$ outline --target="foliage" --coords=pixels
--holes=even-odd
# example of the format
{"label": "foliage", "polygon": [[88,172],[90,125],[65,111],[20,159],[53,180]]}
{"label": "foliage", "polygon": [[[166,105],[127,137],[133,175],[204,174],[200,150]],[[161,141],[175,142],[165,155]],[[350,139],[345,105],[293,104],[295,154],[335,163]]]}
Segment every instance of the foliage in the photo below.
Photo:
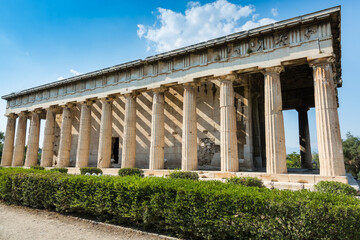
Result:
{"label": "foliage", "polygon": [[4,141],[5,137],[4,136],[4,132],[0,132],[0,162],[1,164],[2,154]]}
{"label": "foliage", "polygon": [[353,136],[349,131],[346,135],[346,140],[342,140],[343,146],[344,159],[345,163],[346,171],[350,173],[355,177],[360,173],[360,138],[358,137]]}
{"label": "foliage", "polygon": [[61,212],[80,214],[94,217],[100,220],[168,234],[184,239],[337,239],[360,239],[360,203],[358,199],[346,195],[304,191],[284,191],[259,188],[223,183],[219,181],[193,181],[184,179],[123,177],[106,176],[99,178],[28,169],[13,169],[5,168],[0,170],[0,199],[9,204],[15,204]]}
{"label": "foliage", "polygon": [[226,178],[226,183],[241,185],[251,187],[257,187],[261,188],[264,187],[262,180],[258,178],[254,177],[232,177],[227,179]]}
{"label": "foliage", "polygon": [[45,170],[45,168],[41,166],[37,165],[38,166],[32,166],[29,168],[33,169],[40,170]]}
{"label": "foliage", "polygon": [[81,175],[85,175],[86,173],[93,174],[93,173],[97,174],[101,174],[103,173],[102,170],[96,167],[82,167],[84,168],[80,168],[80,171]]}
{"label": "foliage", "polygon": [[120,170],[119,168],[118,175],[122,177],[127,176],[132,176],[136,175],[134,176],[144,177],[144,171],[142,169],[136,168],[121,168]]}
{"label": "foliage", "polygon": [[56,171],[62,173],[67,173],[68,171],[68,169],[66,168],[53,168],[49,170],[52,171]]}
{"label": "foliage", "polygon": [[300,154],[295,153],[297,152],[292,152],[294,153],[291,153],[286,156],[286,161],[288,169],[289,168],[301,168],[301,165]]}
{"label": "foliage", "polygon": [[313,152],[312,155],[313,165],[313,169],[319,169],[320,165],[319,160],[319,154],[315,152]]}
{"label": "foliage", "polygon": [[198,180],[199,178],[199,177],[198,173],[189,171],[183,171],[178,170],[171,172],[169,175],[170,178],[175,179],[185,179]]}
{"label": "foliage", "polygon": [[338,194],[342,194],[354,196],[357,194],[357,191],[352,187],[350,185],[338,182],[328,181],[321,181],[315,185],[315,190],[320,192]]}

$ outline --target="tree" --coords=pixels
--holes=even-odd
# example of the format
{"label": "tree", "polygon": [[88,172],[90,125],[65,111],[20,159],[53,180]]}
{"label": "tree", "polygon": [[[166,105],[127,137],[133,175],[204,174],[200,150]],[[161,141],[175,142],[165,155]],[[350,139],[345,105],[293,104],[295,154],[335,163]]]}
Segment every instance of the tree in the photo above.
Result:
{"label": "tree", "polygon": [[301,168],[301,165],[300,154],[298,154],[295,152],[288,154],[286,158],[287,167],[290,168]]}
{"label": "tree", "polygon": [[360,171],[360,138],[358,137],[353,136],[349,131],[346,135],[346,140],[342,140],[343,146],[344,159],[346,171],[350,173],[354,176],[355,176],[356,178]]}

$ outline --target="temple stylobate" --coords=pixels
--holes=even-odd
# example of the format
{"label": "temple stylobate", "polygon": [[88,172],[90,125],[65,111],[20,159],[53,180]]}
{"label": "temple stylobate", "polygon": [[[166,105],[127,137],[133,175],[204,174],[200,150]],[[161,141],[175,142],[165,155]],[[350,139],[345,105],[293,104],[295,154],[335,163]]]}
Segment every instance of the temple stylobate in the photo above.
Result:
{"label": "temple stylobate", "polygon": [[[8,120],[1,166],[33,166],[39,164],[37,159],[40,135],[40,123],[45,125],[40,166],[49,167],[71,167],[75,169],[88,166],[96,166],[107,170],[131,167],[145,168],[148,175],[164,175],[165,169],[202,170],[210,177],[224,177],[245,174],[254,174],[262,178],[288,182],[315,182],[321,179],[333,179],[346,182],[338,115],[337,89],[341,83],[340,7],[335,7],[219,38],[146,58],[122,64],[3,96],[7,103],[6,114]],[[309,128],[307,113],[310,108],[315,108],[320,168],[319,174],[287,174],[283,111],[295,109],[299,116],[299,139],[302,169],[312,169],[312,161]],[[28,149],[24,155],[26,141]]]}

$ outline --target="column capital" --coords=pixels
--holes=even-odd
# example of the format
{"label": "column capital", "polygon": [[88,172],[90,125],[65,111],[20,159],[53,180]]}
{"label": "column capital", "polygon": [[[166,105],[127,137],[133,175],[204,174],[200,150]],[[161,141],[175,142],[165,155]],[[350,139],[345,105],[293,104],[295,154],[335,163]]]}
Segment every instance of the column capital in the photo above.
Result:
{"label": "column capital", "polygon": [[162,86],[161,87],[152,89],[150,90],[154,93],[162,93],[166,91],[168,89],[166,87]]}
{"label": "column capital", "polygon": [[15,119],[19,116],[18,115],[14,113],[9,113],[11,114],[5,115],[5,116],[10,119]]}
{"label": "column capital", "polygon": [[24,117],[29,118],[30,117],[30,113],[27,111],[23,111],[19,113],[18,116],[20,117]]}
{"label": "column capital", "polygon": [[86,105],[90,106],[96,102],[96,99],[87,99],[78,103],[82,104],[80,105]]}
{"label": "column capital", "polygon": [[42,113],[44,109],[40,108],[38,108],[30,112],[32,113],[41,114]]}
{"label": "column capital", "polygon": [[184,88],[192,88],[200,86],[199,85],[199,83],[195,82],[187,82],[182,84]]}
{"label": "column capital", "polygon": [[75,107],[76,103],[74,102],[71,102],[67,103],[63,105],[59,105],[59,107],[64,108],[70,108],[70,109],[74,107]]}
{"label": "column capital", "polygon": [[281,66],[275,66],[267,68],[266,67],[263,71],[263,72],[266,76],[266,74],[275,73],[279,74],[285,70],[285,68],[284,67],[280,65]]}
{"label": "column capital", "polygon": [[109,96],[101,98],[100,97],[100,101],[110,103],[114,101],[115,99],[115,97],[113,96]]}
{"label": "column capital", "polygon": [[53,106],[48,106],[50,107],[44,109],[47,111],[53,111],[53,112],[57,111],[61,109],[62,108],[57,105],[51,105]]}
{"label": "column capital", "polygon": [[329,57],[325,58],[321,58],[315,59],[308,61],[310,67],[314,68],[314,69],[319,66],[322,65],[326,65],[331,64],[335,62],[335,58],[333,57]]}
{"label": "column capital", "polygon": [[124,97],[127,98],[132,97],[130,98],[135,98],[140,94],[137,92],[130,92],[132,93],[128,93],[124,94]]}
{"label": "column capital", "polygon": [[231,73],[233,74],[229,74],[218,77],[218,79],[222,82],[230,81],[232,82],[238,79],[238,78],[237,74]]}

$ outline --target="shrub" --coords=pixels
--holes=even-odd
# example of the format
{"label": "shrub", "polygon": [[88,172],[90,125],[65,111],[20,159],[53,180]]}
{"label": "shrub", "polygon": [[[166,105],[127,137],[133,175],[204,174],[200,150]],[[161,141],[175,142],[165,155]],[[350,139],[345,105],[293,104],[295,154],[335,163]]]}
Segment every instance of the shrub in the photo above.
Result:
{"label": "shrub", "polygon": [[241,186],[232,184],[226,184],[219,181],[190,181],[185,179],[124,177],[105,176],[100,178],[90,177],[27,169],[1,169],[0,174],[0,197],[4,202],[39,208],[43,208],[60,212],[80,214],[94,217],[100,220],[168,234],[184,239],[341,239],[360,239],[360,201],[356,198],[341,194],[328,194],[306,191],[283,191]]}
{"label": "shrub", "polygon": [[68,171],[68,169],[66,168],[53,168],[49,170],[52,171],[57,171],[63,173],[67,173]]}
{"label": "shrub", "polygon": [[232,177],[227,179],[226,178],[226,183],[241,185],[246,186],[253,187],[257,187],[261,188],[264,187],[263,183],[261,180],[261,179],[254,177]]}
{"label": "shrub", "polygon": [[144,171],[142,169],[136,168],[121,168],[120,170],[119,168],[118,175],[122,177],[127,176],[135,176],[133,175],[137,176],[142,177],[144,176]]}
{"label": "shrub", "polygon": [[174,171],[169,174],[169,176],[170,178],[175,179],[185,179],[198,180],[199,178],[199,177],[198,173],[189,171]]}
{"label": "shrub", "polygon": [[321,181],[315,185],[315,190],[319,192],[328,193],[339,194],[343,194],[347,195],[354,196],[357,194],[357,191],[352,187],[350,185],[338,182],[328,181]]}
{"label": "shrub", "polygon": [[35,166],[31,166],[30,169],[39,170],[45,170],[45,168],[41,166],[37,166],[39,165]]}
{"label": "shrub", "polygon": [[96,167],[82,167],[84,168],[80,168],[81,175],[85,175],[86,173],[93,174],[93,173],[97,174],[101,174],[103,173],[102,170]]}

